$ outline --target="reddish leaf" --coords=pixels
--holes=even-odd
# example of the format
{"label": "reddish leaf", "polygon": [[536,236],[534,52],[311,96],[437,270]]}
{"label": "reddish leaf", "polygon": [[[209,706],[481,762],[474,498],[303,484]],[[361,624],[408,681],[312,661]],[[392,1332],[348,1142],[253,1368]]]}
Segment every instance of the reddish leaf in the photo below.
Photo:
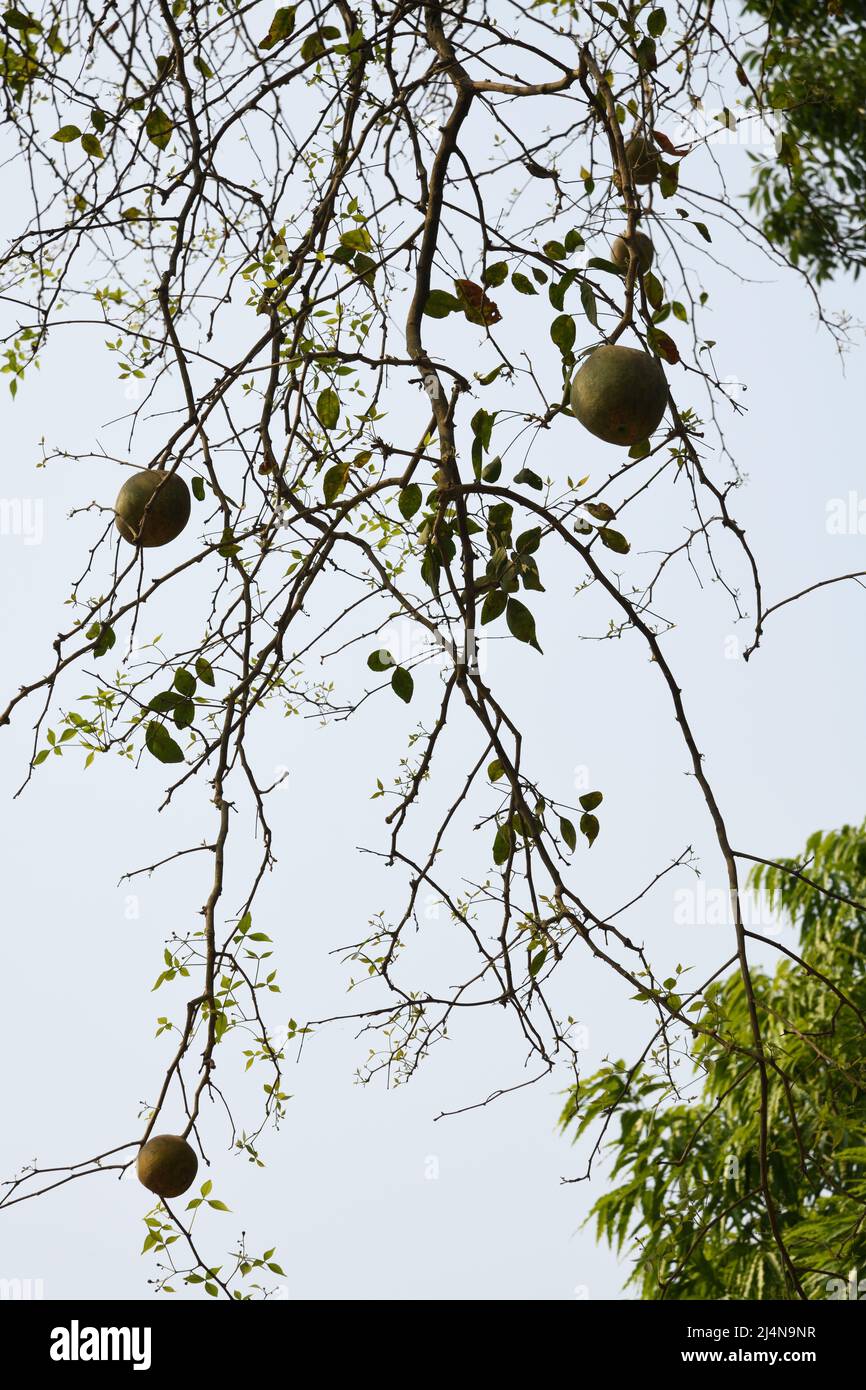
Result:
{"label": "reddish leaf", "polygon": [[455,288],[467,319],[471,322],[488,326],[501,321],[501,314],[497,306],[485,293],[483,287],[469,280],[454,280]]}
{"label": "reddish leaf", "polygon": [[648,340],[653,350],[668,363],[673,365],[678,363],[681,359],[676,343],[670,336],[655,327],[651,327],[648,331]]}
{"label": "reddish leaf", "polygon": [[680,148],[676,147],[670,139],[662,132],[658,130],[653,130],[653,136],[658,145],[667,153],[672,156],[680,158],[688,154],[691,147]]}

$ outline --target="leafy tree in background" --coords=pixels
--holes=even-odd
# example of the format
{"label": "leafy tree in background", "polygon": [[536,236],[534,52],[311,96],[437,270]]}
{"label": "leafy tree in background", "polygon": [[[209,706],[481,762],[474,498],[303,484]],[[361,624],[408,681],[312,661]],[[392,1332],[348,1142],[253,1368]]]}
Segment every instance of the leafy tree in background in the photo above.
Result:
{"label": "leafy tree in background", "polygon": [[807,269],[819,283],[841,269],[857,275],[866,263],[866,7],[861,0],[746,0],[746,19],[758,18],[757,41],[739,68],[740,81],[754,94],[753,109],[776,114],[779,134],[777,155],[759,158],[750,199],[771,242],[786,249],[794,264]]}
{"label": "leafy tree in background", "polygon": [[[762,168],[773,211],[797,171],[833,148],[837,130],[825,101],[804,103],[783,49],[776,17],[691,0],[680,4],[300,0],[297,5],[121,0],[95,11],[81,0],[18,1],[0,14],[4,187],[16,230],[0,258],[3,374],[15,399],[39,390],[39,362],[98,361],[127,395],[74,449],[53,409],[36,467],[77,480],[80,498],[69,521],[81,553],[39,671],[11,675],[0,727],[29,718],[26,791],[43,796],[70,768],[95,784],[109,758],[163,806],[182,806],[188,842],[128,866],[130,879],[183,861],[188,876],[158,960],[155,1072],[141,1115],[131,1094],[123,1133],[95,1136],[86,1156],[53,1153],[19,1170],[0,1188],[0,1209],[133,1165],[141,1144],[173,1125],[212,1170],[185,1205],[170,1193],[145,1216],[154,1287],[237,1299],[268,1292],[275,1250],[212,1252],[227,1148],[239,1162],[265,1163],[287,1108],[284,1063],[333,1019],[312,1019],[302,978],[285,1000],[273,952],[292,949],[292,912],[268,907],[261,886],[280,872],[270,809],[309,724],[351,721],[361,748],[374,701],[405,736],[405,756],[388,771],[372,746],[365,784],[390,893],[387,911],[360,911],[345,954],[352,994],[346,1014],[368,1044],[359,1079],[406,1083],[462,1017],[508,1022],[523,1054],[517,1072],[496,1077],[496,1096],[556,1076],[574,1086],[580,1066],[574,1020],[555,1001],[579,996],[590,956],[653,1006],[662,1058],[686,1024],[717,1050],[761,1120],[750,1178],[774,1246],[778,1287],[807,1298],[811,1273],[786,1220],[792,1179],[774,1160],[800,1056],[782,1056],[739,906],[719,954],[739,972],[718,1028],[712,990],[697,1016],[640,943],[656,885],[687,863],[696,814],[712,829],[715,860],[737,906],[743,862],[666,640],[693,591],[726,598],[751,657],[778,607],[852,575],[804,583],[794,597],[768,602],[755,549],[735,516],[739,476],[724,441],[733,403],[716,367],[702,271],[721,231],[735,275],[737,247],[755,242],[747,208],[705,150],[709,135],[678,145],[682,112],[702,109],[718,133],[740,99],[767,110],[766,83],[791,124],[827,119],[824,146],[783,141],[779,162]],[[660,681],[695,795],[686,827],[649,883],[630,878],[619,909],[587,899],[586,857],[609,831],[604,788],[575,784],[574,766],[619,741],[619,729],[576,728],[558,769],[539,771],[533,729],[572,697],[551,681],[544,652],[556,610],[541,595],[557,586],[569,634],[614,640]],[[632,348],[666,413],[659,427],[616,452],[582,432],[571,408],[571,379],[599,346]],[[808,202],[787,211],[767,251],[817,279],[857,245],[833,191],[822,223]],[[193,498],[189,525],[158,525],[165,547],[129,544],[114,526],[118,490],[152,488],[152,474],[171,474],[173,495]],[[803,1130],[808,1183],[823,1182],[824,1135]],[[346,772],[323,754],[322,783],[337,800]],[[634,789],[633,836],[639,836],[654,789]],[[509,655],[489,675],[479,657],[490,637]],[[450,928],[432,930],[421,905],[434,897]],[[318,889],[333,863],[296,865]],[[836,1065],[823,1058],[821,1086],[839,1087]],[[516,715],[531,689],[533,724]],[[282,767],[270,758],[277,728]]]}
{"label": "leafy tree in background", "polygon": [[[683,1062],[675,1084],[657,1052],[646,1054],[636,1066],[606,1066],[569,1095],[562,1117],[562,1127],[576,1138],[614,1121],[619,1125],[609,1143],[612,1186],[592,1207],[599,1234],[634,1263],[630,1281],[645,1299],[786,1299],[788,1284],[760,1192],[758,1157],[762,1119],[757,1062],[749,1057],[750,1015],[741,975],[734,973],[689,996],[683,1008],[712,1032],[683,1033],[678,1046]],[[848,1297],[851,1271],[866,1275],[866,824],[811,836],[801,857],[755,866],[750,880],[799,931],[796,950],[754,931],[746,935],[773,945],[782,957],[771,974],[753,968],[751,975],[769,1066],[779,1081],[767,1119],[770,1132],[769,1158],[782,1234],[810,1297]]]}

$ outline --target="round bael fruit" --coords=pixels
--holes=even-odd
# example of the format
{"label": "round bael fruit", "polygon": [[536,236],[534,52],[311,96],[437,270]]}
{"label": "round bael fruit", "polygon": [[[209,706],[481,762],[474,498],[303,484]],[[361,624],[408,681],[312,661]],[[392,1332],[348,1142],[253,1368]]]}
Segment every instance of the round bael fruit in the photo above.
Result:
{"label": "round bael fruit", "polygon": [[[624,149],[632,174],[634,185],[650,185],[659,175],[659,160],[658,151],[653,143],[644,136],[638,134],[631,137],[625,144]],[[622,192],[622,183],[618,168],[613,174],[613,181],[618,190]]]}
{"label": "round bael fruit", "polygon": [[635,135],[625,144],[625,152],[632,170],[635,183],[643,185],[650,184],[658,177],[659,169],[658,151],[652,141],[641,135]]}
{"label": "round bael fruit", "polygon": [[141,1147],[137,1159],[137,1175],[143,1185],[161,1198],[174,1198],[186,1192],[195,1179],[198,1168],[197,1154],[183,1137],[175,1135],[159,1135],[151,1138]]}
{"label": "round bael fruit", "polygon": [[642,351],[616,345],[604,345],[594,350],[575,374],[571,388],[571,404],[574,415],[589,432],[608,443],[630,446],[648,439],[661,422],[668,400],[667,382],[658,359]]}
{"label": "round bael fruit", "polygon": [[[639,271],[643,274],[651,268],[654,257],[654,248],[650,237],[643,232],[635,231],[632,237],[632,243],[636,249]],[[611,245],[611,257],[614,263],[627,270],[629,263],[629,245],[624,236],[617,236]]]}
{"label": "round bael fruit", "polygon": [[132,475],[121,487],[115,503],[116,528],[128,542],[145,547],[157,547],[172,541],[183,531],[190,517],[191,507],[190,493],[184,480],[177,474],[159,470],[142,470]]}

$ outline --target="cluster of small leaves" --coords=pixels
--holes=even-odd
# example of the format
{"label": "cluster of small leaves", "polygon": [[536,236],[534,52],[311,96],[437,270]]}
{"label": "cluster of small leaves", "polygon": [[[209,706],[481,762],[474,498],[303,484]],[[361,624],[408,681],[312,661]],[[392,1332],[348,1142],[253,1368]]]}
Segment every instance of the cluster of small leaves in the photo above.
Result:
{"label": "cluster of small leaves", "polygon": [[[548,828],[546,818],[549,810],[554,817],[562,840],[570,852],[576,851],[577,833],[571,819],[561,812],[567,809],[556,803],[548,803],[545,798],[526,785],[520,789],[534,800],[534,813],[520,810],[498,819],[492,852],[493,862],[500,867],[511,859],[521,841],[530,843]],[[578,826],[590,849],[599,833],[600,823],[594,812],[603,801],[603,793],[598,790],[580,795],[579,801],[582,812]],[[507,772],[498,758],[491,761],[487,767],[488,779],[495,784],[502,780]]]}
{"label": "cluster of small leaves", "polygon": [[382,674],[391,671],[391,687],[395,694],[404,702],[408,704],[411,700],[414,692],[414,680],[410,671],[402,665],[397,664],[391,653],[385,649],[380,649],[371,653],[368,658],[367,663],[370,670],[378,674]]}
{"label": "cluster of small leaves", "polygon": [[[198,656],[195,662],[195,675],[185,667],[179,667],[174,673],[172,684],[170,688],[155,695],[147,705],[147,713],[170,717],[176,728],[182,730],[190,727],[194,721],[197,703],[201,703],[201,697],[196,697],[199,683],[211,687],[215,685],[213,670],[206,658]],[[145,747],[160,762],[170,764],[184,762],[183,751],[169,732],[164,719],[152,719],[146,724]]]}
{"label": "cluster of small leaves", "polygon": [[[225,1272],[222,1265],[207,1266],[202,1264],[185,1268],[175,1263],[176,1252],[171,1249],[182,1237],[180,1226],[170,1219],[164,1206],[160,1204],[144,1217],[146,1232],[141,1254],[153,1254],[157,1261],[158,1277],[150,1281],[157,1293],[176,1294],[178,1284],[202,1288],[209,1297],[219,1298],[221,1290],[235,1300],[246,1300],[257,1294],[268,1297],[274,1293],[273,1285],[259,1283],[260,1279],[268,1273],[283,1279],[287,1277],[285,1270],[275,1259],[276,1247],[268,1249],[260,1256],[253,1256],[247,1251],[244,1236],[230,1257],[232,1265]],[[213,1182],[207,1179],[200,1187],[199,1194],[186,1204],[186,1211],[193,1213],[188,1227],[191,1232],[201,1208],[227,1213],[231,1210],[224,1202],[212,1196]],[[238,1279],[250,1281],[247,1290],[235,1286]]]}

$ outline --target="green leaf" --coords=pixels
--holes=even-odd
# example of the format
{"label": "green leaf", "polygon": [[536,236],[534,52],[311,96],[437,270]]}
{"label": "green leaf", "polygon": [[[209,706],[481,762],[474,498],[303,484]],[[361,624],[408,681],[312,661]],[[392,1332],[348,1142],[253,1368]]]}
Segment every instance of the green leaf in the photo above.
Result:
{"label": "green leaf", "polygon": [[60,143],[70,143],[78,139],[82,133],[78,127],[72,123],[61,127],[55,134],[51,136],[51,139]]}
{"label": "green leaf", "polygon": [[536,295],[538,291],[526,275],[519,271],[515,271],[511,277],[513,287],[521,293],[525,295]]}
{"label": "green leaf", "polygon": [[580,831],[587,837],[590,848],[597,837],[600,828],[598,819],[593,815],[589,813],[584,813],[581,818],[580,823]]}
{"label": "green leaf", "polygon": [[517,599],[509,598],[507,603],[506,618],[507,625],[512,634],[517,640],[527,643],[541,652],[536,636],[535,621],[531,611]]}
{"label": "green leaf", "polygon": [[202,502],[205,500],[205,486],[204,481],[199,475],[193,477],[191,486],[193,495],[197,501]]}
{"label": "green leaf", "polygon": [[517,568],[525,589],[544,593],[544,587],[541,582],[537,564],[533,556],[529,554],[517,554]]}
{"label": "green leaf", "polygon": [[414,692],[414,681],[410,672],[401,666],[396,666],[392,675],[391,682],[392,688],[399,698],[408,704],[411,700]]}
{"label": "green leaf", "polygon": [[544,254],[549,258],[553,260],[560,261],[565,259],[567,254],[565,246],[557,240],[550,240],[543,245]]}
{"label": "green leaf", "polygon": [[311,62],[323,55],[326,50],[326,41],[329,36],[338,37],[339,31],[334,30],[332,25],[319,30],[307,36],[301,47],[301,57],[304,62]]}
{"label": "green leaf", "polygon": [[441,568],[441,562],[437,550],[431,545],[426,545],[421,568],[421,575],[424,582],[434,592],[438,590],[438,585]]}
{"label": "green leaf", "polygon": [[[3,23],[24,33],[30,32],[42,32],[42,24],[25,13],[14,8],[11,8],[2,14]],[[6,61],[10,61],[7,56]]]}
{"label": "green leaf", "polygon": [[476,379],[480,384],[486,386],[494,382],[504,369],[504,364],[502,362],[485,374],[474,373]]}
{"label": "green leaf", "polygon": [[97,159],[104,159],[104,154],[101,144],[97,136],[91,132],[86,132],[81,137],[81,144],[84,151],[89,157]]}
{"label": "green leaf", "polygon": [[353,268],[367,286],[372,287],[375,281],[375,273],[379,263],[364,252],[357,251],[353,259]]}
{"label": "green leaf", "polygon": [[629,543],[623,535],[617,531],[606,527],[600,527],[598,534],[604,545],[608,548],[619,554],[625,554],[629,553],[630,547]]}
{"label": "green leaf", "polygon": [[230,527],[224,527],[218,552],[219,555],[224,558],[231,558],[239,553],[240,547],[235,541],[233,532]]}
{"label": "green leaf", "polygon": [[594,791],[589,793],[584,794],[579,797],[580,804],[584,811],[590,812],[595,810],[601,803],[603,799],[603,794],[599,791]]}
{"label": "green leaf", "polygon": [[473,415],[470,425],[473,435],[478,442],[482,451],[486,451],[490,443],[497,412],[489,412],[481,408]]}
{"label": "green leaf", "polygon": [[339,397],[332,387],[328,387],[321,392],[316,403],[316,413],[320,423],[326,430],[333,430],[338,423],[340,412],[340,404]]}
{"label": "green leaf", "polygon": [[587,262],[587,268],[597,269],[606,273],[615,275],[621,279],[626,275],[626,268],[608,259],[599,257],[592,257]]}
{"label": "green leaf", "polygon": [[155,106],[147,118],[145,125],[145,131],[151,143],[161,150],[165,149],[169,144],[174,129],[174,125],[167,113],[160,106]]}
{"label": "green leaf", "polygon": [[494,863],[499,866],[505,863],[509,856],[512,838],[512,833],[510,824],[506,823],[498,827],[494,840],[492,853]]}
{"label": "green leaf", "polygon": [[508,601],[508,595],[500,589],[495,589],[488,593],[483,604],[481,614],[481,624],[486,625],[498,618],[505,609]]}
{"label": "green leaf", "polygon": [[176,763],[184,761],[182,750],[169,734],[164,725],[156,721],[148,723],[145,740],[146,747],[157,760],[163,763]]}
{"label": "green leaf", "polygon": [[503,283],[507,277],[508,273],[508,267],[506,262],[497,262],[487,267],[482,276],[482,281],[485,287],[491,287],[495,288]]}
{"label": "green leaf", "polygon": [[529,966],[529,973],[532,978],[536,977],[541,969],[547,956],[547,949],[545,946],[535,954],[530,961]]}
{"label": "green leaf", "polygon": [[636,52],[640,68],[647,72],[654,71],[657,66],[656,46],[652,37],[647,36],[641,40],[637,46]]}
{"label": "green leaf", "polygon": [[615,510],[605,503],[586,503],[584,509],[597,520],[605,522],[614,519],[615,515]]}
{"label": "green leaf", "polygon": [[584,280],[581,284],[580,294],[581,298],[581,302],[585,313],[590,322],[594,327],[598,328],[598,315],[595,295],[588,281]]}
{"label": "green leaf", "polygon": [[573,852],[576,846],[576,832],[573,824],[568,818],[561,818],[559,824],[562,837],[569,849]]}
{"label": "green leaf", "polygon": [[175,689],[183,696],[190,699],[195,693],[197,686],[197,681],[190,671],[182,667],[175,672],[173,683]]}
{"label": "green leaf", "polygon": [[426,316],[438,319],[445,318],[451,313],[461,309],[461,303],[455,296],[441,289],[430,291],[423,311]]}
{"label": "green leaf", "polygon": [[369,669],[377,673],[382,673],[396,665],[394,659],[390,652],[384,649],[380,649],[370,654],[367,659],[367,664]]}
{"label": "green leaf", "polygon": [[414,516],[422,505],[423,497],[422,491],[419,485],[415,483],[411,483],[401,491],[398,501],[399,510],[404,519],[409,520]]}
{"label": "green leaf", "polygon": [[213,670],[209,662],[203,657],[199,656],[196,660],[195,666],[197,677],[202,683],[211,687],[215,686],[215,680]]}
{"label": "green leaf", "polygon": [[368,230],[364,227],[354,227],[340,235],[340,245],[352,251],[369,251],[372,247],[372,239]]}
{"label": "green leaf", "polygon": [[173,715],[173,721],[177,728],[181,729],[191,726],[194,720],[195,714],[195,705],[191,699],[184,699],[179,701],[175,707]]}
{"label": "green leaf", "polygon": [[277,10],[273,17],[269,30],[264,39],[259,42],[259,48],[268,49],[273,47],[290,37],[294,33],[296,11],[295,7],[285,7]]}
{"label": "green leaf", "polygon": [[504,769],[499,759],[495,759],[488,764],[487,771],[488,778],[494,782],[500,780],[504,775]]}
{"label": "green leaf", "polygon": [[564,307],[564,297],[568,289],[578,278],[578,271],[572,268],[560,280],[551,284],[548,290],[549,300],[553,308],[562,311]]}
{"label": "green leaf", "polygon": [[94,656],[98,658],[104,655],[115,646],[116,636],[112,628],[109,626],[101,625],[99,635],[94,646]]}
{"label": "green leaf", "polygon": [[323,481],[323,489],[324,499],[327,504],[331,503],[344,491],[349,477],[350,469],[350,463],[341,464],[337,463],[326,471]]}
{"label": "green leaf", "polygon": [[662,9],[657,9],[652,11],[648,18],[647,27],[649,34],[654,38],[660,37],[666,28],[667,22],[666,12]]}
{"label": "green leaf", "polygon": [[147,707],[148,711],[156,713],[169,713],[173,711],[180,702],[181,698],[174,690],[169,690],[158,694],[150,701]]}
{"label": "green leaf", "polygon": [[541,526],[526,531],[520,534],[517,538],[515,544],[515,550],[521,555],[528,555],[533,553],[538,549],[541,539]]}
{"label": "green leaf", "polygon": [[712,238],[708,228],[703,222],[695,221],[693,224],[702,236],[708,243],[712,243]]}
{"label": "green leaf", "polygon": [[537,490],[542,490],[544,485],[543,481],[540,476],[528,468],[524,468],[514,476],[514,482],[517,484],[522,484],[530,486]]}
{"label": "green leaf", "polygon": [[550,328],[551,339],[564,355],[572,351],[576,336],[576,327],[575,322],[571,315],[564,313],[555,318]]}
{"label": "green leaf", "polygon": [[679,163],[671,164],[660,161],[659,165],[660,169],[659,189],[663,198],[669,198],[675,195],[678,190],[679,170]]}
{"label": "green leaf", "polygon": [[658,309],[663,302],[664,298],[664,291],[661,283],[658,279],[650,270],[644,274],[643,283],[647,299],[653,309]]}

